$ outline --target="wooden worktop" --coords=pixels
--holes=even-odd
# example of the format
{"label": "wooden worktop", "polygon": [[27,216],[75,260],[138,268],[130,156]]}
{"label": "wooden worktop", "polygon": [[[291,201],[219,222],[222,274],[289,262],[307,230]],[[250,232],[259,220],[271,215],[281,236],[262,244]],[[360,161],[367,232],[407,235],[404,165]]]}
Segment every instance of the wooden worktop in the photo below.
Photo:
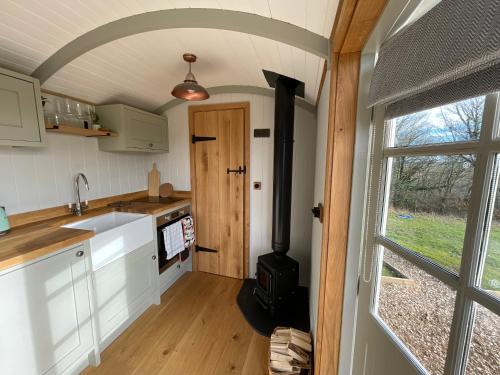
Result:
{"label": "wooden worktop", "polygon": [[92,231],[60,227],[63,225],[82,220],[114,211],[155,215],[172,208],[190,203],[190,198],[185,198],[172,203],[159,203],[131,202],[131,204],[124,207],[115,208],[106,206],[88,210],[81,216],[76,216],[67,214],[14,227],[9,233],[0,237],[0,271],[35,259],[87,240],[96,234]]}

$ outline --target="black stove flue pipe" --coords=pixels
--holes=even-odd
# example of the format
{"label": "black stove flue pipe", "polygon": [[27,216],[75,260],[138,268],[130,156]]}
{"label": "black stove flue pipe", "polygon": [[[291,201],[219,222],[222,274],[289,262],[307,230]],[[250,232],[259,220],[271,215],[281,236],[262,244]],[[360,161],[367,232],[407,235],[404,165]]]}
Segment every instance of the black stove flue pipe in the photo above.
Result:
{"label": "black stove flue pipe", "polygon": [[274,163],[273,196],[272,248],[277,256],[284,256],[289,251],[290,245],[291,209],[292,186],[293,148],[294,138],[294,116],[295,96],[297,87],[303,83],[294,79],[284,76],[278,75],[275,81],[275,116],[274,139]]}

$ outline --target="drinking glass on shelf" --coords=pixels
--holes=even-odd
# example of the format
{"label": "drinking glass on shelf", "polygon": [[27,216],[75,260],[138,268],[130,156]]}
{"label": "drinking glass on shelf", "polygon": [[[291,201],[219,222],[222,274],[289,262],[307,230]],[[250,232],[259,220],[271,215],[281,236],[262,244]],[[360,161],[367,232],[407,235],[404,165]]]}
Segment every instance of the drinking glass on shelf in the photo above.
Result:
{"label": "drinking glass on shelf", "polygon": [[54,125],[58,126],[62,125],[63,121],[63,118],[61,114],[59,113],[54,113],[52,118],[53,124]]}
{"label": "drinking glass on shelf", "polygon": [[86,110],[92,121],[93,123],[96,119],[95,106],[91,104],[87,104],[86,106]]}
{"label": "drinking glass on shelf", "polygon": [[62,113],[62,106],[61,99],[59,98],[55,98],[54,101],[54,109],[53,107],[54,113],[61,115]]}
{"label": "drinking glass on shelf", "polygon": [[76,109],[76,117],[79,118],[83,118],[84,116],[83,105],[81,103],[77,102],[76,103],[75,105]]}
{"label": "drinking glass on shelf", "polygon": [[69,98],[65,98],[64,101],[64,118],[69,126],[78,127],[78,122],[74,113],[73,114],[72,102]]}

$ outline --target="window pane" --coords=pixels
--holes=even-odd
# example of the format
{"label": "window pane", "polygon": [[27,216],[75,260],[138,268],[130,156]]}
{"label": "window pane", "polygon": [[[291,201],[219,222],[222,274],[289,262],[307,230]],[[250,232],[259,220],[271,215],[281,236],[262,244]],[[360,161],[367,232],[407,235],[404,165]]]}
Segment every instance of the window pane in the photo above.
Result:
{"label": "window pane", "polygon": [[489,310],[481,306],[476,304],[476,315],[467,366],[467,374],[496,375],[500,374],[500,317]]}
{"label": "window pane", "polygon": [[385,248],[384,253],[384,262],[387,268],[396,272],[400,277],[388,276],[381,276],[380,288],[378,304],[378,314],[387,325],[400,339],[428,371],[432,374],[443,374],[448,345],[448,342],[455,300],[455,292],[438,280],[429,275],[422,270]]}
{"label": "window pane", "polygon": [[492,197],[494,199],[493,209],[489,231],[489,235],[486,256],[481,281],[481,286],[484,290],[500,299],[500,195],[497,188],[496,196]]}
{"label": "window pane", "polygon": [[412,114],[399,117],[392,120],[394,141],[389,143],[397,147],[439,143],[445,143],[478,140],[481,129],[485,98],[484,96],[462,101],[444,106],[423,111]]}
{"label": "window pane", "polygon": [[475,161],[475,155],[452,155],[450,156],[404,156],[392,158],[390,194],[385,232],[386,237],[404,246],[425,256],[444,267],[458,274],[461,259],[473,172]]}

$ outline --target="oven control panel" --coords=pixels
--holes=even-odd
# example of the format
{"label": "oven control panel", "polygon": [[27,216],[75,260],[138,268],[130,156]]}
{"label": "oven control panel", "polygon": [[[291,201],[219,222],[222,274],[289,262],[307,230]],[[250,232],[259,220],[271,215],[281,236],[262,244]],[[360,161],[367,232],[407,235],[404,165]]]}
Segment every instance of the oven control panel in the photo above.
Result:
{"label": "oven control panel", "polygon": [[189,205],[180,209],[171,212],[167,214],[158,216],[156,220],[157,224],[157,226],[160,226],[167,223],[172,221],[180,217],[190,213]]}

